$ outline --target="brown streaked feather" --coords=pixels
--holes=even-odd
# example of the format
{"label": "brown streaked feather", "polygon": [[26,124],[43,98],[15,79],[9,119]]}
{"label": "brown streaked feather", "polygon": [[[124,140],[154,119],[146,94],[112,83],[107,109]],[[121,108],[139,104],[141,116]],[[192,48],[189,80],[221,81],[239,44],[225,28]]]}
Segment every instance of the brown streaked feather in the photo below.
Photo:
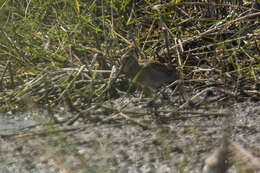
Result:
{"label": "brown streaked feather", "polygon": [[156,62],[149,62],[144,65],[140,65],[134,55],[130,54],[132,55],[126,54],[128,55],[123,56],[121,60],[122,66],[122,70],[128,77],[133,78],[137,76],[138,77],[136,81],[142,84],[154,89],[158,88],[167,83],[172,82],[179,79],[178,71],[174,67],[170,68],[167,66],[163,64]]}

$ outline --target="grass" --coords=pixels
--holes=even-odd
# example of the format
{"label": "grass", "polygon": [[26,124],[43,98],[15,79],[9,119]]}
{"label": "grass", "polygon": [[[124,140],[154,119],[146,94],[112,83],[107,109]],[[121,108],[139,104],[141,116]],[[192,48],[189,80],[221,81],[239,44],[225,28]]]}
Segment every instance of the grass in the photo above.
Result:
{"label": "grass", "polygon": [[[34,0],[24,1],[7,0],[0,4],[1,10],[0,20],[1,24],[0,47],[1,59],[0,64],[2,68],[1,87],[2,91],[10,91],[12,99],[8,97],[2,99],[2,109],[13,108],[12,103],[26,93],[42,98],[35,101],[48,104],[48,100],[54,101],[57,106],[67,94],[66,99],[73,103],[78,97],[84,102],[89,102],[103,94],[109,79],[109,73],[101,73],[97,70],[110,70],[114,64],[118,66],[119,58],[127,47],[134,46],[147,57],[154,58],[163,62],[171,62],[182,70],[185,79],[209,78],[213,75],[217,76],[227,73],[234,79],[242,78],[257,83],[257,77],[259,70],[259,32],[257,15],[253,13],[239,17],[240,13],[250,9],[250,6],[242,6],[238,8],[233,8],[233,18],[224,20],[231,8],[237,5],[233,4],[219,5],[194,2],[180,2],[176,4],[162,2],[160,6],[158,2],[147,1],[134,3],[134,1],[110,1],[106,0],[85,2],[76,0],[72,1],[63,0],[59,1],[38,1]],[[209,75],[202,72],[195,74],[194,70],[205,64],[214,71]],[[210,30],[209,27],[221,21],[225,23]],[[112,88],[120,87],[117,82]],[[217,11],[210,12],[211,8]],[[251,36],[245,34],[251,32]],[[166,52],[162,53],[165,47]],[[79,72],[80,67],[84,67]]]}
{"label": "grass", "polygon": [[[129,47],[135,47],[140,55],[139,59],[152,59],[165,63],[170,63],[180,69],[183,85],[187,85],[186,80],[195,80],[194,90],[216,85],[234,91],[234,98],[249,97],[259,101],[260,45],[259,12],[252,10],[250,5],[239,6],[227,2],[221,5],[206,2],[166,1],[94,0],[90,1],[70,0],[4,0],[0,4],[0,109],[6,111],[24,111],[31,104],[48,109],[53,109],[60,106],[65,106],[68,111],[79,113],[77,117],[82,117],[81,110],[88,114],[89,110],[98,109],[102,103],[121,96],[120,90],[126,92],[131,84],[121,75],[117,73],[120,66],[120,57]],[[116,78],[112,77],[111,70],[114,64],[117,68],[115,74]],[[181,168],[184,173],[186,161]],[[226,17],[231,14],[230,18]]]}

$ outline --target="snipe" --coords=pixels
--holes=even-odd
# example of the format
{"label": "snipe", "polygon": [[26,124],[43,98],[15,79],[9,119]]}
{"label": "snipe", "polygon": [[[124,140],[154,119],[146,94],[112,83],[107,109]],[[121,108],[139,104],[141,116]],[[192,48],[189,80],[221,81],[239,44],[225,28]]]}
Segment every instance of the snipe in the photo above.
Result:
{"label": "snipe", "polygon": [[156,62],[148,62],[143,65],[140,65],[137,60],[135,54],[131,51],[130,51],[123,56],[121,60],[123,74],[124,72],[128,77],[132,79],[136,82],[154,89],[158,88],[168,83],[173,82],[179,79],[179,75],[177,70],[173,67],[169,67],[163,64]]}

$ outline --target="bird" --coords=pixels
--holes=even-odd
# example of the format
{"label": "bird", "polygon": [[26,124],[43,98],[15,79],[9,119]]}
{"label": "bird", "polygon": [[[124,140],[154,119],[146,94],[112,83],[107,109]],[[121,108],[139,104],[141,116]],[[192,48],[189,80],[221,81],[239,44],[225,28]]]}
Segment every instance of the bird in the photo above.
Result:
{"label": "bird", "polygon": [[123,55],[121,59],[122,71],[128,77],[132,79],[132,81],[153,89],[157,89],[168,83],[173,82],[179,79],[179,76],[178,71],[176,68],[167,66],[161,63],[153,61],[147,62],[144,64],[140,64],[137,59],[134,52],[130,51]]}

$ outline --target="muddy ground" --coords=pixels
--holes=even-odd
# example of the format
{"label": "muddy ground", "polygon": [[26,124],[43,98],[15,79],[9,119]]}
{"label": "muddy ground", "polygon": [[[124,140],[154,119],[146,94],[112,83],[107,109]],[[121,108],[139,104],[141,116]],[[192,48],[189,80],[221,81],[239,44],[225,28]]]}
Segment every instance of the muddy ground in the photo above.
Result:
{"label": "muddy ground", "polygon": [[[59,125],[45,126],[36,126],[32,128],[18,131],[19,133],[12,132],[11,135],[2,135],[0,149],[1,153],[0,158],[0,173],[11,172],[29,172],[33,173],[44,172],[86,172],[137,173],[170,173],[179,172],[200,173],[206,156],[210,154],[216,148],[221,145],[224,126],[229,126],[229,134],[231,139],[245,148],[249,151],[256,157],[260,158],[260,103],[252,101],[236,102],[221,104],[210,104],[194,108],[190,105],[188,109],[178,110],[180,103],[175,103],[166,99],[146,99],[138,95],[132,95],[115,100],[105,104],[91,112],[90,118],[82,117],[78,119],[71,125],[67,125],[64,122]],[[69,116],[73,117],[73,114],[65,114],[58,110],[55,115],[60,117]],[[49,116],[42,112],[37,112],[40,117]],[[102,117],[102,121],[94,120],[96,117]],[[231,168],[229,172],[236,172],[236,168]]]}

